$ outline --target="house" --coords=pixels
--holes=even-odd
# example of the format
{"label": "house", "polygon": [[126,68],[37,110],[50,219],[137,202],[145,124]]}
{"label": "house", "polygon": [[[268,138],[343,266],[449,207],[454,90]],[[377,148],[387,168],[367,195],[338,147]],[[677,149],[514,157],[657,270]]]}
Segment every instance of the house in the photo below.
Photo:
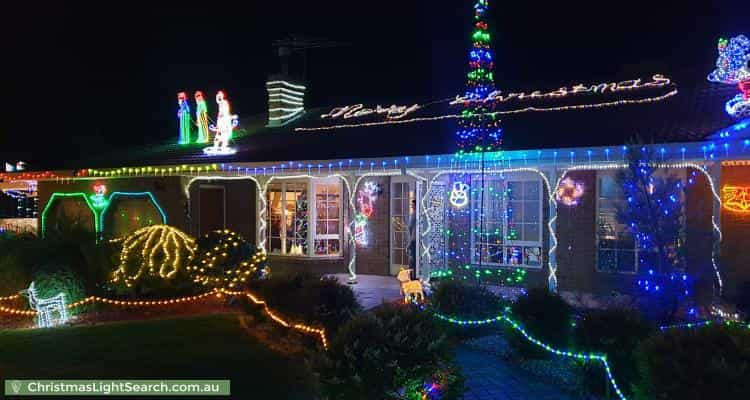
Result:
{"label": "house", "polygon": [[232,229],[265,250],[276,270],[307,270],[322,273],[349,273],[353,282],[358,274],[395,275],[410,264],[410,241],[413,237],[417,255],[412,264],[422,279],[449,272],[458,276],[503,282],[520,277],[517,286],[545,286],[553,290],[605,294],[631,286],[639,267],[638,245],[615,215],[624,199],[617,175],[625,166],[630,152],[648,151],[661,169],[690,183],[683,200],[684,247],[688,265],[708,266],[713,290],[735,293],[741,283],[750,281],[750,252],[743,251],[750,246],[750,120],[729,116],[724,103],[738,93],[736,86],[709,82],[698,69],[677,79],[666,71],[646,71],[640,76],[619,77],[607,82],[588,82],[557,88],[516,88],[511,92],[492,92],[480,101],[492,102],[503,129],[503,151],[456,155],[456,124],[466,97],[409,103],[373,104],[364,99],[361,104],[309,107],[304,100],[308,84],[284,75],[272,75],[267,84],[269,113],[242,119],[228,149],[208,143],[167,144],[118,151],[53,165],[31,164],[32,170],[0,174],[2,191],[33,200],[36,210],[1,223],[34,226],[39,235],[76,226],[106,239],[121,236],[147,225],[166,223],[196,236],[218,229]]}

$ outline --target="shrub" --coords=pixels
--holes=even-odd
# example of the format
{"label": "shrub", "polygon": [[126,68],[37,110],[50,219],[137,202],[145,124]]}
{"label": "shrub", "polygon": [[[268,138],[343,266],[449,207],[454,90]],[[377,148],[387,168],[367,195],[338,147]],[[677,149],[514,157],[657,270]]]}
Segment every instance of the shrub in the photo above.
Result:
{"label": "shrub", "polygon": [[[550,293],[546,288],[536,288],[529,291],[527,295],[519,297],[517,301],[512,305],[512,317],[530,334],[539,340],[556,348],[563,349],[567,348],[571,327],[571,308],[559,295]],[[517,331],[508,326],[507,330],[509,343],[522,357],[537,358],[548,358],[550,354],[534,344],[529,342]]]}
{"label": "shrub", "polygon": [[484,318],[497,315],[503,312],[505,304],[500,297],[496,296],[483,286],[469,284],[459,281],[445,280],[437,284],[431,297],[431,301],[436,310],[442,314],[465,319]]}
{"label": "shrub", "polygon": [[261,249],[257,249],[236,233],[228,230],[218,230],[207,233],[197,240],[197,256],[188,267],[189,273],[195,283],[208,289],[213,288],[225,288],[231,290],[239,290],[246,289],[253,280],[265,278],[270,272],[267,257]]}
{"label": "shrub", "polygon": [[310,324],[321,324],[329,335],[333,335],[339,328],[356,314],[360,312],[361,308],[351,287],[339,283],[335,277],[323,277],[308,273],[279,275],[259,284],[262,297],[268,302],[269,306],[283,314]]}
{"label": "shrub", "polygon": [[[591,310],[578,322],[575,328],[573,337],[575,348],[586,352],[603,353],[607,355],[609,363],[621,389],[630,395],[629,384],[635,382],[637,375],[635,352],[638,346],[654,332],[654,327],[649,324],[638,314],[633,311],[623,309]],[[600,396],[606,393],[608,383],[605,372],[600,363],[582,363],[583,381],[585,389],[593,394]]]}
{"label": "shrub", "polygon": [[723,325],[714,325],[698,329],[674,329],[663,332],[642,343],[637,353],[639,379],[634,388],[636,399],[683,399],[687,400],[710,399],[747,399],[750,393],[750,331],[745,327],[730,327]]}
{"label": "shrub", "polygon": [[332,342],[328,352],[322,354],[315,360],[320,379],[322,394],[329,399],[378,399],[413,398],[413,393],[421,384],[443,376],[445,385],[454,387],[443,392],[445,400],[451,394],[456,397],[462,393],[463,382],[452,361],[449,343],[432,316],[411,305],[385,305],[373,313],[360,314],[343,326]]}
{"label": "shrub", "polygon": [[[37,294],[40,298],[49,298],[57,295],[64,292],[67,305],[84,298],[86,294],[83,282],[75,276],[75,274],[65,267],[53,268],[48,267],[48,271],[38,272],[34,277],[34,281]],[[76,315],[81,311],[81,307],[69,310],[70,315]]]}

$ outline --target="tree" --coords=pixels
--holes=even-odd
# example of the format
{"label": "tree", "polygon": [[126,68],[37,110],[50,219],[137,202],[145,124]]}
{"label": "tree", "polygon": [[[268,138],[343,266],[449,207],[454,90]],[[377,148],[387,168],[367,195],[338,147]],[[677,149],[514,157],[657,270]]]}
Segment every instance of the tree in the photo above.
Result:
{"label": "tree", "polygon": [[633,147],[629,153],[628,166],[620,176],[626,200],[618,213],[618,219],[625,224],[635,237],[638,250],[637,301],[649,318],[662,322],[674,319],[680,307],[690,300],[692,280],[687,275],[683,251],[683,227],[684,221],[683,202],[685,185],[679,177],[655,164],[650,147]]}
{"label": "tree", "polygon": [[493,53],[491,49],[491,40],[485,15],[489,7],[488,0],[477,0],[474,7],[475,11],[474,24],[475,29],[472,35],[472,47],[469,53],[469,71],[467,75],[466,92],[464,98],[462,117],[459,121],[459,128],[457,132],[457,142],[460,153],[482,152],[499,150],[502,139],[501,136],[502,130],[495,115],[491,113],[494,109],[495,102],[486,97],[495,89],[494,80],[494,68]]}

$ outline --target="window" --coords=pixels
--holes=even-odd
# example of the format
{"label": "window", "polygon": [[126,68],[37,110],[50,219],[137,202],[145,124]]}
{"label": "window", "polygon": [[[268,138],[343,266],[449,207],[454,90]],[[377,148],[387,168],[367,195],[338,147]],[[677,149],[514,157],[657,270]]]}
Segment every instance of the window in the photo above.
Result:
{"label": "window", "polygon": [[315,186],[316,200],[315,243],[315,255],[339,255],[341,248],[341,186],[339,182],[332,183],[322,182],[316,182]]}
{"label": "window", "polygon": [[277,254],[303,255],[307,253],[307,218],[307,192],[305,183],[283,183],[269,185],[268,192],[268,243],[270,252]]}
{"label": "window", "polygon": [[597,214],[597,229],[596,233],[597,249],[597,269],[600,271],[633,273],[637,271],[638,250],[635,237],[630,233],[625,225],[618,222],[617,218],[618,208],[624,200],[623,191],[614,174],[600,172],[598,177]]}
{"label": "window", "polygon": [[[279,182],[270,184],[267,190],[267,242],[269,253],[285,255],[308,256],[312,255],[323,256],[339,255],[341,250],[341,184],[337,181],[314,180],[310,181]],[[314,194],[314,206],[311,210],[308,200],[308,195],[311,187]],[[314,246],[308,245],[312,241]]]}
{"label": "window", "polygon": [[542,267],[542,189],[540,180],[535,178],[524,179],[516,178],[507,180],[498,176],[472,176],[472,188],[484,188],[484,197],[481,190],[471,190],[471,210],[483,210],[481,216],[472,211],[472,263],[502,266]]}

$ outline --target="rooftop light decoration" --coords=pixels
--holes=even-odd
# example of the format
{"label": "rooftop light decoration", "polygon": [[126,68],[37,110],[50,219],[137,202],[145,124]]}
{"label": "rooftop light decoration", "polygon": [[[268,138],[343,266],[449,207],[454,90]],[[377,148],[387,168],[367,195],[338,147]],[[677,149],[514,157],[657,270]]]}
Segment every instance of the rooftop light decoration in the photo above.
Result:
{"label": "rooftop light decoration", "polygon": [[191,120],[190,109],[187,95],[184,91],[177,94],[178,110],[177,115],[179,122],[179,133],[178,144],[189,144],[191,139]]}
{"label": "rooftop light decoration", "polygon": [[726,102],[725,107],[726,112],[733,117],[739,119],[750,117],[750,65],[750,39],[743,35],[739,35],[728,40],[724,38],[720,38],[718,44],[718,49],[719,55],[716,62],[716,69],[708,75],[708,80],[712,82],[734,85],[738,85],[741,92],[733,98]]}
{"label": "rooftop light decoration", "polygon": [[488,114],[494,110],[493,102],[479,102],[475,101],[484,98],[495,89],[494,78],[494,57],[491,48],[491,39],[486,19],[486,15],[489,5],[487,0],[478,0],[475,4],[474,31],[471,37],[472,47],[469,53],[469,70],[467,77],[466,92],[462,117],[458,122],[457,141],[459,153],[469,153],[477,151],[499,151],[502,140],[501,136],[502,130],[499,126],[499,121],[495,114]]}
{"label": "rooftop light decoration", "polygon": [[196,91],[194,95],[196,104],[196,108],[195,115],[197,128],[198,132],[197,134],[196,143],[207,143],[209,136],[209,129],[208,114],[207,105],[202,91]]}
{"label": "rooftop light decoration", "polygon": [[231,155],[237,151],[233,148],[229,147],[229,143],[232,138],[232,132],[239,124],[237,115],[232,115],[230,111],[230,104],[224,91],[218,91],[216,95],[216,102],[218,106],[217,125],[210,125],[209,129],[215,133],[213,144],[212,146],[204,148],[204,153],[208,155]]}

